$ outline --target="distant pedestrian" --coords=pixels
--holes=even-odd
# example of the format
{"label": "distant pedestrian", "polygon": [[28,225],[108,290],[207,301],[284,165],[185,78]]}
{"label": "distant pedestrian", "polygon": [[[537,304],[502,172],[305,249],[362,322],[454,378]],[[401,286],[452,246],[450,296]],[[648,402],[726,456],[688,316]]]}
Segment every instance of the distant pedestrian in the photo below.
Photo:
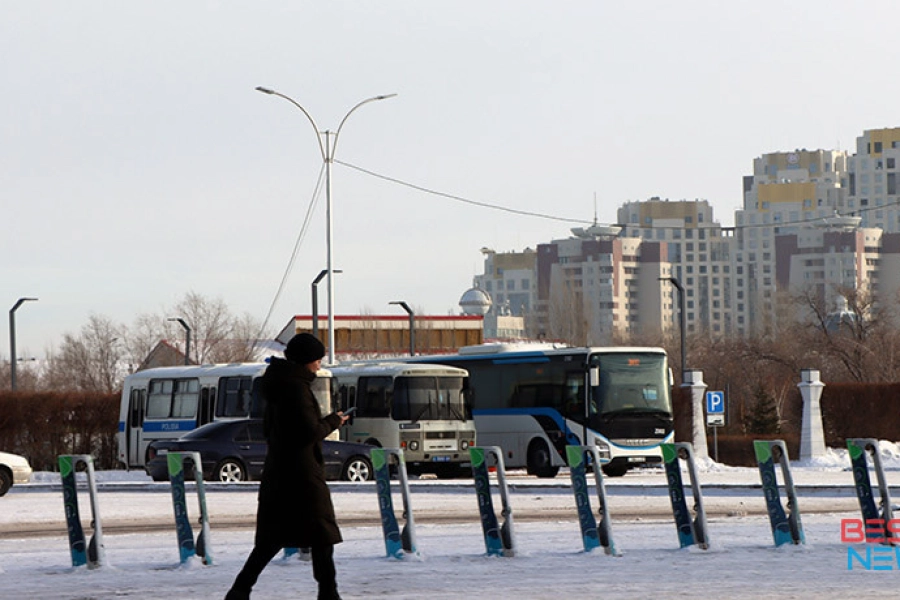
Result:
{"label": "distant pedestrian", "polygon": [[302,333],[291,338],[284,352],[285,359],[273,357],[263,376],[261,389],[266,399],[264,426],[268,449],[258,497],[257,525],[254,546],[244,566],[226,596],[226,600],[249,599],[252,588],[266,565],[285,547],[311,547],[313,574],[318,584],[318,599],[323,600],[339,600],[333,556],[334,545],[342,541],[324,471],[321,440],[348,420],[340,411],[323,417],[311,387],[325,352],[323,344],[313,335]]}

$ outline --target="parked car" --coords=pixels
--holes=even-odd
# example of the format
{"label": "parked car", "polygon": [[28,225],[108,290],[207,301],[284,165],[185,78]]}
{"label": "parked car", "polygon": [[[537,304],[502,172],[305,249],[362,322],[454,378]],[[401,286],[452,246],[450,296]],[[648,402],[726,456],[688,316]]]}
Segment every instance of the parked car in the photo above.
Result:
{"label": "parked car", "polygon": [[0,452],[0,496],[5,495],[14,484],[21,484],[30,482],[32,473],[32,469],[28,461],[25,457],[18,455],[4,452]]}
{"label": "parked car", "polygon": [[[149,445],[148,460],[145,470],[156,481],[168,480],[167,452],[200,452],[204,480],[227,482],[234,482],[260,479],[266,456],[267,446],[263,433],[262,419],[217,421],[202,426],[175,440],[154,441]],[[323,440],[323,454],[326,478],[330,480],[367,481],[375,477],[368,451],[374,446],[350,442]],[[194,478],[192,466],[188,463],[185,468],[185,478]]]}

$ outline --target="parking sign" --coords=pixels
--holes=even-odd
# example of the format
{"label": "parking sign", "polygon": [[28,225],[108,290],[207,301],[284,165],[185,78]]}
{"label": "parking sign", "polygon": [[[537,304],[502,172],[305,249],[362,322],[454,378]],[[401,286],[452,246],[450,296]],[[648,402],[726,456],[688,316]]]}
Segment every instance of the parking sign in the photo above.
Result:
{"label": "parking sign", "polygon": [[706,394],[706,400],[707,426],[724,426],[725,422],[725,395],[723,391],[708,391]]}

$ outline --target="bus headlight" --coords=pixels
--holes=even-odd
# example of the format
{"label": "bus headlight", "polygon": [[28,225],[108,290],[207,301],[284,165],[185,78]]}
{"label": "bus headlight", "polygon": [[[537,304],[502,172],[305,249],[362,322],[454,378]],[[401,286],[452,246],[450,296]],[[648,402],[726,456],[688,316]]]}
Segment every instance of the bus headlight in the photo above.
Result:
{"label": "bus headlight", "polygon": [[608,444],[597,440],[596,445],[600,458],[603,459],[610,459],[610,450]]}
{"label": "bus headlight", "polygon": [[461,450],[464,451],[468,450],[470,443],[468,440],[461,440],[460,445]]}
{"label": "bus headlight", "polygon": [[419,448],[419,442],[416,440],[412,440],[408,442],[408,447],[410,451],[417,451]]}

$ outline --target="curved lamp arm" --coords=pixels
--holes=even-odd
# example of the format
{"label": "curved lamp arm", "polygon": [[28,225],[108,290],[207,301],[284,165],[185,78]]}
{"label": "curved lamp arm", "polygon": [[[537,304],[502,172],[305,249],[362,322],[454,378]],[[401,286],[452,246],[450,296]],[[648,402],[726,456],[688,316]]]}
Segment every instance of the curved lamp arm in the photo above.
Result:
{"label": "curved lamp arm", "polygon": [[321,138],[318,127],[312,117],[304,107],[290,97],[274,90],[261,86],[259,86],[254,89],[263,93],[280,97],[291,103],[303,112],[313,127],[323,160],[324,161],[328,160]]}

